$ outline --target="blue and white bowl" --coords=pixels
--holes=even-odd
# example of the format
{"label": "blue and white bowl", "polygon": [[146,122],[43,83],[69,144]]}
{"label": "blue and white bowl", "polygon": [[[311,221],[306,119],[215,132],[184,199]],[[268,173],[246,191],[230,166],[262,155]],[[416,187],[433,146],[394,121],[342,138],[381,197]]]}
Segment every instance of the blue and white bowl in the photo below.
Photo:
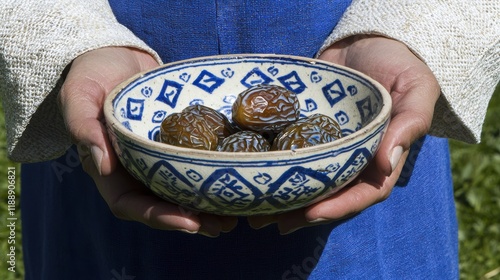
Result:
{"label": "blue and white bowl", "polygon": [[[110,136],[115,150],[123,166],[137,179],[159,196],[169,201],[193,210],[224,215],[240,215],[245,216],[281,213],[309,205],[322,199],[339,190],[355,178],[368,164],[376,152],[389,122],[391,109],[391,97],[382,86],[365,75],[345,67],[314,59],[281,55],[258,55],[252,54],[205,57],[170,63],[138,75],[123,83],[112,91],[105,102],[104,110]],[[254,153],[238,153],[196,150],[168,145],[156,141],[162,120],[169,114],[181,111],[189,105],[202,104],[220,111],[231,118],[231,106],[237,95],[246,89],[259,84],[273,84],[282,86],[296,93],[299,99],[303,116],[319,113],[331,116],[340,124],[344,134],[342,138],[334,142],[297,150]]]}

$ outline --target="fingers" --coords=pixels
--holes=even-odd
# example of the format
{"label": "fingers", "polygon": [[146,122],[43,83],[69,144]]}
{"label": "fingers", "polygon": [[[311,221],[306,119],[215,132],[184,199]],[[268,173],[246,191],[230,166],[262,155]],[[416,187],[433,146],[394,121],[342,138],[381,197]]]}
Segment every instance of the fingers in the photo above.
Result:
{"label": "fingers", "polygon": [[365,209],[388,198],[400,174],[407,156],[408,152],[402,154],[402,159],[396,167],[394,173],[387,177],[379,173],[374,164],[371,164],[358,180],[327,199],[311,206],[306,209],[305,217],[308,222],[317,222],[327,220],[338,220],[350,217],[361,212]]}
{"label": "fingers", "polygon": [[67,128],[73,140],[77,145],[83,168],[93,179],[101,195],[114,215],[119,218],[141,222],[153,228],[167,230],[177,230],[190,233],[197,233],[212,237],[218,236],[222,232],[228,232],[236,226],[237,221],[236,217],[222,217],[194,212],[163,200],[153,194],[140,183],[133,179],[118,162],[110,142],[107,136],[107,131],[103,121],[103,104],[108,93],[119,83],[137,73],[159,65],[150,55],[143,52],[126,48],[103,48],[85,54],[76,59],[72,64],[58,98]]}
{"label": "fingers", "polygon": [[236,227],[238,221],[236,217],[230,217],[218,216],[205,213],[200,213],[199,216],[201,223],[200,229],[198,233],[204,235],[208,237],[218,237],[222,231],[223,234],[229,232]]}
{"label": "fingers", "polygon": [[282,234],[290,233],[302,227],[325,223],[350,217],[387,198],[390,194],[400,174],[412,143],[428,132],[431,125],[435,105],[440,93],[440,88],[430,69],[403,44],[394,40],[381,37],[359,36],[342,40],[323,52],[320,58],[326,60],[353,68],[366,74],[381,83],[391,93],[392,103],[391,120],[383,139],[374,158],[365,171],[348,187],[324,200],[304,209],[302,214],[299,210],[276,216],[251,219],[251,224],[255,229],[274,222],[278,223],[278,228]]}
{"label": "fingers", "polygon": [[88,151],[83,150],[79,148],[79,154],[83,167],[89,175],[93,178],[100,193],[114,215],[119,218],[127,220],[134,220],[145,224],[153,228],[169,230],[180,230],[194,233],[198,232],[201,223],[196,215],[175,205],[168,203],[153,195],[143,186],[136,181],[120,167],[110,175],[104,176],[99,175],[96,167]]}
{"label": "fingers", "polygon": [[380,172],[388,176],[392,173],[399,161],[403,152],[407,151],[413,142],[428,132],[431,124],[435,105],[440,93],[440,89],[436,79],[429,68],[403,44],[391,39],[375,36],[353,36],[340,41],[325,51],[319,58],[342,64],[360,71],[380,82],[391,94],[393,105],[391,121],[375,159]]}
{"label": "fingers", "polygon": [[59,94],[59,101],[66,125],[74,143],[80,146],[84,146],[90,150],[97,167],[99,174],[108,175],[116,168],[117,161],[107,136],[106,128],[103,122],[103,107],[104,101],[109,91],[122,81],[139,72],[159,65],[149,54],[137,50],[126,48],[102,48],[84,54],[74,60]]}
{"label": "fingers", "polygon": [[391,88],[391,94],[393,101],[393,109],[390,123],[384,138],[374,159],[380,171],[387,176],[393,173],[401,159],[403,154],[408,151],[412,143],[424,135],[429,131],[432,121],[435,105],[440,93],[440,89],[436,80],[428,68],[422,64],[414,68],[410,68],[401,73],[395,83]]}
{"label": "fingers", "polygon": [[104,175],[110,175],[115,168],[117,163],[117,159],[114,155],[112,148],[107,136],[107,129],[101,121],[103,117],[102,113],[102,109],[103,100],[105,95],[102,88],[94,82],[88,81],[83,85],[79,84],[81,80],[70,80],[62,87],[60,96],[61,108],[65,117],[65,123],[74,143],[82,149],[87,149],[96,165],[98,173]]}
{"label": "fingers", "polygon": [[195,212],[172,203],[167,202],[151,193],[146,187],[136,181],[120,166],[112,174],[105,176],[99,175],[90,154],[84,150],[79,149],[82,164],[89,175],[93,178],[100,193],[112,212],[117,218],[140,222],[152,228],[164,230],[175,230],[193,234],[197,233],[209,237],[215,237],[219,236],[221,232],[229,232],[237,225],[237,217],[222,217],[209,214]]}
{"label": "fingers", "polygon": [[278,216],[274,216],[267,218],[259,218],[250,222],[251,226],[256,229],[261,228],[271,223],[277,223],[280,234],[284,235],[292,233],[302,228],[306,227],[315,226],[345,219],[353,216],[363,211],[363,210],[388,198],[392,191],[392,189],[399,176],[404,165],[404,160],[408,153],[403,153],[402,159],[396,167],[392,175],[387,177],[380,173],[375,165],[371,164],[359,179],[330,197],[303,209],[299,209]]}

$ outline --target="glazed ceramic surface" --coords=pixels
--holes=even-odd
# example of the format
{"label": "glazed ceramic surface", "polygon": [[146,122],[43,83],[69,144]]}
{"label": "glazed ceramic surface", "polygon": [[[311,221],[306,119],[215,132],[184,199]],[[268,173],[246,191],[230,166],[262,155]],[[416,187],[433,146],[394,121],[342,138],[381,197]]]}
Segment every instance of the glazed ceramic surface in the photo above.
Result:
{"label": "glazed ceramic surface", "polygon": [[[117,87],[106,100],[105,115],[111,140],[121,163],[137,179],[159,196],[167,200],[191,209],[223,215],[255,215],[279,213],[303,207],[326,197],[342,188],[363,170],[376,152],[389,122],[391,103],[389,94],[376,82],[357,72],[318,60],[290,56],[268,55],[234,55],[199,58],[168,64],[137,76]],[[296,93],[300,101],[302,116],[320,113],[333,117],[340,125],[343,131],[343,138],[331,143],[290,151],[281,151],[258,153],[235,153],[197,150],[171,146],[156,141],[162,120],[169,114],[181,111],[189,105],[202,104],[220,111],[231,119],[231,106],[237,95],[244,90],[259,84],[273,84],[282,86]]]}

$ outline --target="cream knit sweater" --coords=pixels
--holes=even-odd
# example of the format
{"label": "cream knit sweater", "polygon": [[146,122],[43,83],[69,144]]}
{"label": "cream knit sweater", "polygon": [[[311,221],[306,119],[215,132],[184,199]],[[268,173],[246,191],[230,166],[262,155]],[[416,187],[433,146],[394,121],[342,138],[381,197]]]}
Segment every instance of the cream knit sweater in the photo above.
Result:
{"label": "cream knit sweater", "polygon": [[[8,154],[14,161],[27,162],[47,160],[62,154],[71,144],[56,101],[63,71],[75,57],[87,51],[106,46],[129,46],[146,50],[161,62],[157,54],[128,30],[117,22],[106,0],[77,1],[73,0],[0,0],[0,91],[6,116]],[[438,136],[453,138],[472,143],[478,142],[488,102],[500,77],[500,1],[494,0],[354,0],[332,34],[327,38],[322,49],[345,37],[356,34],[379,34],[402,41],[432,69],[441,86],[442,95],[437,105],[431,133]]]}

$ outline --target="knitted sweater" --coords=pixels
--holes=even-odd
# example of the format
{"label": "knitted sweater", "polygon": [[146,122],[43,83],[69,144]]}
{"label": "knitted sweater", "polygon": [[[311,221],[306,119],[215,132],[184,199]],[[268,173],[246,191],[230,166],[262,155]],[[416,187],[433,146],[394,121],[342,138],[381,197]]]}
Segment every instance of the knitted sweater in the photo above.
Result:
{"label": "knitted sweater", "polygon": [[[23,162],[33,162],[51,159],[63,154],[72,143],[57,104],[57,95],[62,83],[63,72],[75,57],[87,51],[106,46],[129,46],[147,51],[161,63],[159,55],[127,29],[118,23],[111,10],[107,1],[101,0],[78,1],[72,0],[2,0],[0,31],[0,92],[6,117],[8,153],[12,160]],[[500,3],[495,0],[354,0],[337,26],[326,40],[319,52],[342,38],[357,34],[377,34],[396,39],[404,43],[432,69],[440,85],[442,93],[436,107],[434,119],[430,133],[437,136],[453,138],[471,143],[478,142],[488,102],[500,77]]]}

